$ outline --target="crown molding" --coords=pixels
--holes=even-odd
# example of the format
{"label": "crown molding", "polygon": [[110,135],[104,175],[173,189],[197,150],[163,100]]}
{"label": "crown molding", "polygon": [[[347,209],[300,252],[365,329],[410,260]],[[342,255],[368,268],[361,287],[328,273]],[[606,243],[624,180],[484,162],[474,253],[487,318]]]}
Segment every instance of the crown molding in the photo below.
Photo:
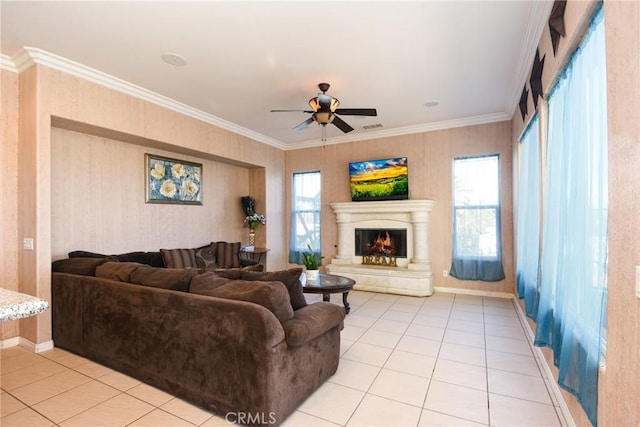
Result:
{"label": "crown molding", "polygon": [[554,1],[549,0],[543,1],[535,1],[531,2],[529,17],[527,25],[520,49],[520,54],[515,72],[512,79],[510,89],[511,97],[508,98],[505,108],[511,118],[516,111],[522,92],[522,88],[528,79],[532,64],[532,60],[538,46],[552,9]]}
{"label": "crown molding", "polygon": [[286,145],[279,141],[220,118],[146,89],[100,71],[68,59],[40,49],[31,47],[24,47],[24,51],[14,59],[15,68],[21,71],[34,64],[38,64],[81,78],[108,88],[143,100],[215,126],[282,150],[286,150]]}
{"label": "crown molding", "polygon": [[287,144],[171,99],[100,71],[41,49],[32,47],[24,47],[23,51],[12,59],[5,55],[0,55],[2,69],[20,73],[35,64],[41,65],[81,78],[122,93],[144,100],[179,113],[285,151],[383,138],[491,123],[510,120],[515,110],[520,94],[516,89],[517,100],[510,112],[502,112],[391,129],[384,129],[336,137],[326,141],[321,141],[317,139]]}
{"label": "crown molding", "polygon": [[9,56],[2,54],[0,54],[0,69],[3,70],[15,73],[18,73],[18,70],[14,62]]}
{"label": "crown molding", "polygon": [[330,139],[326,141],[320,141],[316,139],[297,143],[289,144],[286,149],[287,151],[292,150],[345,143],[406,135],[448,129],[506,121],[511,119],[511,116],[504,112],[490,114],[443,121],[391,129],[368,132],[351,135],[346,135]]}

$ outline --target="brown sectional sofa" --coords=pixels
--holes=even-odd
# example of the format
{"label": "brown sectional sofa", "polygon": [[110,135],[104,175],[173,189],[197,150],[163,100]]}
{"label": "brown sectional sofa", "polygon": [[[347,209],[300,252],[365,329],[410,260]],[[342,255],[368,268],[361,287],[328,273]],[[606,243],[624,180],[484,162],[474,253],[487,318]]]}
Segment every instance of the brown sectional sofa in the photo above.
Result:
{"label": "brown sectional sofa", "polygon": [[134,263],[84,259],[80,258],[55,262],[52,275],[52,301],[53,337],[55,345],[105,365],[212,411],[229,420],[251,425],[278,425],[336,371],[339,359],[340,337],[344,311],[341,307],[323,302],[298,307],[301,289],[290,279],[300,275],[300,268],[281,272],[257,273],[230,269],[226,278],[212,272],[200,274],[197,270],[158,268]]}

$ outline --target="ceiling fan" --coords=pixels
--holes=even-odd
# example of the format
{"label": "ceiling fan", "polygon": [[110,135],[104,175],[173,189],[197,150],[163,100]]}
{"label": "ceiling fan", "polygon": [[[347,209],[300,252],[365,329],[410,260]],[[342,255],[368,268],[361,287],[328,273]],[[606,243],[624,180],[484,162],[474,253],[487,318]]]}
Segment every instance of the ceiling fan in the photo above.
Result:
{"label": "ceiling fan", "polygon": [[377,116],[377,112],[375,108],[361,109],[363,108],[338,108],[340,102],[338,99],[326,94],[330,86],[328,83],[320,83],[318,86],[321,92],[316,97],[311,98],[308,103],[312,110],[271,110],[271,112],[301,112],[313,114],[310,117],[292,129],[298,131],[304,129],[314,121],[323,127],[323,132],[322,141],[326,140],[326,125],[331,123],[345,133],[355,130],[337,115],[372,116]]}

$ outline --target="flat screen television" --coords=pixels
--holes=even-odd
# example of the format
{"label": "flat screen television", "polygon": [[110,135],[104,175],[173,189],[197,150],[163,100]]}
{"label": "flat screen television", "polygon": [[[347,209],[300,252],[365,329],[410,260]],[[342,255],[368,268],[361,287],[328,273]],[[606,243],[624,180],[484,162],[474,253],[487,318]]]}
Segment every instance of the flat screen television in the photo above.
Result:
{"label": "flat screen television", "polygon": [[407,157],[393,158],[349,163],[350,188],[352,201],[368,201],[397,200],[408,199],[409,195]]}

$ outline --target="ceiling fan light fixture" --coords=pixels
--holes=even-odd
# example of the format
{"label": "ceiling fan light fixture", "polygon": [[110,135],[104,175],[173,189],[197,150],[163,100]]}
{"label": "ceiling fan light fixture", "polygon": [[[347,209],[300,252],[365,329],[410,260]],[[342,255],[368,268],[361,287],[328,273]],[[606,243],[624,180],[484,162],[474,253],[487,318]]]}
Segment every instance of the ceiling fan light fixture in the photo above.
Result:
{"label": "ceiling fan light fixture", "polygon": [[[322,106],[320,104],[319,97],[314,97],[309,100],[308,103],[312,110],[315,112],[322,110]],[[340,101],[336,98],[331,97],[331,102],[329,106],[329,111],[334,112],[339,107],[340,103]]]}
{"label": "ceiling fan light fixture", "polygon": [[334,118],[334,114],[330,112],[318,112],[314,113],[314,118],[317,123],[322,125],[324,126],[332,122]]}
{"label": "ceiling fan light fixture", "polygon": [[314,112],[317,112],[320,108],[318,97],[313,97],[315,98],[311,98],[308,102],[309,105]]}
{"label": "ceiling fan light fixture", "polygon": [[336,98],[332,98],[331,104],[330,106],[330,110],[333,114],[340,104],[340,101]]}

